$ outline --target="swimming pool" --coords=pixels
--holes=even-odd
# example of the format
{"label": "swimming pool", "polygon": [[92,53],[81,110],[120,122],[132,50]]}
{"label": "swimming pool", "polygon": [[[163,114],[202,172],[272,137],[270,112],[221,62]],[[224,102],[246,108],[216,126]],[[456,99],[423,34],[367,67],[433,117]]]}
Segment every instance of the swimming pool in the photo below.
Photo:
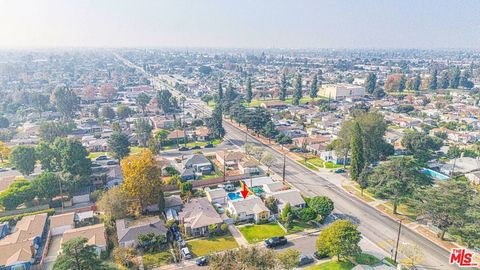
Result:
{"label": "swimming pool", "polygon": [[233,200],[237,200],[242,198],[242,197],[239,192],[230,192],[228,193],[227,194],[228,198],[233,201]]}
{"label": "swimming pool", "polygon": [[445,180],[449,178],[447,175],[443,174],[433,170],[426,168],[422,168],[424,169],[419,170],[423,173],[430,176],[431,177],[440,180]]}

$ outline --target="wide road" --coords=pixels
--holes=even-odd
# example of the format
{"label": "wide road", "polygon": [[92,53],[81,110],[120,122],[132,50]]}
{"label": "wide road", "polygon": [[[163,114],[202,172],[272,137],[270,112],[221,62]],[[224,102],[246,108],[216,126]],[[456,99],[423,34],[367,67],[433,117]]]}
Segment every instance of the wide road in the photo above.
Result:
{"label": "wide road", "polygon": [[[380,247],[389,249],[397,236],[398,228],[398,223],[386,216],[376,209],[349,194],[332,183],[287,157],[286,162],[286,177],[287,181],[308,196],[314,196],[321,195],[330,197],[334,203],[336,211],[341,213],[352,220],[356,221],[363,236]],[[422,250],[424,257],[423,264],[418,268],[427,269],[460,269],[459,267],[448,264],[449,252],[440,247],[434,243],[414,232],[406,227],[403,227],[400,238],[401,242],[412,243],[416,245]],[[224,120],[224,127],[226,131],[225,138],[240,147],[244,144],[246,135],[245,133]],[[202,102],[187,97],[186,106],[190,106],[207,114],[212,110]],[[248,135],[248,142],[256,144],[264,147],[279,160],[283,160],[283,155],[267,145],[265,145],[252,136]],[[277,174],[282,175],[282,166],[278,163],[277,166],[270,168]],[[154,84],[161,85],[165,85],[153,77],[152,77]],[[167,87],[177,96],[181,94],[171,87]],[[134,65],[127,60],[122,58],[120,59],[131,65]]]}

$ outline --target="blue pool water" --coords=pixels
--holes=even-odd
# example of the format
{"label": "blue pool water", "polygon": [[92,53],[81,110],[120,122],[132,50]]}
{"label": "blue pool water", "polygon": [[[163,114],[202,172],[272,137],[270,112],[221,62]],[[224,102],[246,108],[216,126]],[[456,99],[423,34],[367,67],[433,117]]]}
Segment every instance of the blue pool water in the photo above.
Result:
{"label": "blue pool water", "polygon": [[242,197],[239,192],[231,192],[227,193],[228,198],[231,200],[237,200],[242,198]]}
{"label": "blue pool water", "polygon": [[422,170],[421,168],[421,172],[427,175],[428,175],[433,178],[440,180],[445,180],[449,178],[448,176],[443,174],[427,168],[423,168]]}

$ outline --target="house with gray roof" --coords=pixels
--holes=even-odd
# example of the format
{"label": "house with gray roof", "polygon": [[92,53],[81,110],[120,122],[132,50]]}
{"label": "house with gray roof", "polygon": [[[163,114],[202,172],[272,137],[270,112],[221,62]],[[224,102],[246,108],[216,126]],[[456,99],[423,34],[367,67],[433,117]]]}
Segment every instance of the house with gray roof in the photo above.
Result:
{"label": "house with gray roof", "polygon": [[138,244],[138,237],[143,234],[153,233],[157,235],[161,235],[165,237],[165,241],[167,239],[167,235],[168,229],[166,228],[163,220],[156,216],[152,217],[146,217],[138,220],[124,219],[117,220],[116,223],[117,233],[119,245],[122,247],[136,247]]}
{"label": "house with gray roof", "polygon": [[181,176],[184,181],[189,180],[193,180],[197,178],[197,175],[203,175],[210,174],[213,170],[213,166],[211,162],[204,155],[200,154],[195,154],[186,160],[183,167],[184,171],[182,172]]}
{"label": "house with gray roof", "polygon": [[270,196],[276,197],[278,209],[283,209],[286,204],[289,203],[291,207],[302,208],[306,207],[306,203],[298,190],[294,189],[290,189],[288,190],[283,190],[271,193]]}
{"label": "house with gray roof", "polygon": [[186,234],[190,236],[200,236],[208,234],[208,227],[211,225],[217,225],[217,230],[223,222],[222,218],[220,216],[212,205],[207,198],[194,198],[184,205],[184,207],[179,214],[179,218],[180,222],[183,226]]}

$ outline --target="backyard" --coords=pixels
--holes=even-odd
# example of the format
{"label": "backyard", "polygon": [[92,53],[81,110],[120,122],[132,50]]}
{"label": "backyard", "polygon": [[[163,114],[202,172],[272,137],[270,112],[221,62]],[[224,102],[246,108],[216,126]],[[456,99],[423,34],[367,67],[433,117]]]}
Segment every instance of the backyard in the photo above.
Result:
{"label": "backyard", "polygon": [[247,225],[239,227],[238,228],[247,241],[251,244],[256,243],[269,238],[277,236],[282,236],[286,235],[285,231],[276,223],[269,223],[265,224],[261,224]]}
{"label": "backyard", "polygon": [[236,248],[239,246],[233,236],[229,235],[225,236],[211,237],[207,238],[188,241],[187,244],[190,250],[194,256],[203,256],[208,255],[213,253]]}
{"label": "backyard", "polygon": [[327,262],[305,268],[305,270],[348,270],[352,269],[355,265],[349,261],[343,261],[339,262],[335,261],[332,260],[332,261]]}

